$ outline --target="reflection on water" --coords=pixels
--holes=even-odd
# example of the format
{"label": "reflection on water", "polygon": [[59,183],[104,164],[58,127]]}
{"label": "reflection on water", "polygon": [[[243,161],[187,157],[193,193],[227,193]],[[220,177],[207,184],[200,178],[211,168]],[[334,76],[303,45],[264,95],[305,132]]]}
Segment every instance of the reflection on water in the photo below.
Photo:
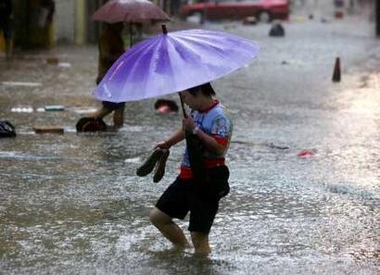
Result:
{"label": "reflection on water", "polygon": [[[268,38],[265,25],[235,28],[236,33],[256,38],[263,47],[263,52],[256,62],[239,72],[215,82],[219,97],[231,108],[235,123],[235,134],[228,159],[231,170],[231,194],[223,199],[211,235],[212,255],[207,258],[194,256],[191,249],[180,252],[171,250],[171,246],[148,221],[148,212],[160,194],[176,175],[182,151],[181,145],[172,149],[163,181],[158,184],[149,176],[142,178],[136,176],[135,170],[150,151],[154,143],[164,138],[180,125],[182,114],[166,116],[154,114],[153,99],[129,104],[124,128],[116,133],[76,134],[73,126],[83,110],[95,108],[99,105],[90,95],[94,77],[88,68],[96,66],[96,59],[83,61],[81,56],[96,55],[96,48],[86,48],[86,54],[77,48],[72,54],[72,70],[43,66],[30,72],[43,83],[43,87],[0,87],[0,114],[16,124],[18,135],[15,139],[0,140],[0,270],[6,274],[313,274],[378,274],[380,251],[380,193],[378,168],[379,164],[379,98],[376,73],[364,78],[361,64],[347,73],[340,84],[331,84],[330,61],[335,59],[337,44],[345,54],[342,59],[349,65],[365,58],[365,47],[376,42],[364,35],[364,42],[348,35],[333,37],[329,28],[344,28],[333,24],[328,27],[310,22],[307,37],[300,35],[305,25],[287,25],[291,39],[275,40]],[[19,59],[2,75],[10,81],[30,81],[21,67],[35,68],[34,62]],[[37,106],[65,104],[65,112],[10,113],[10,106],[20,105]],[[65,135],[38,135],[31,131],[33,125],[59,125],[65,128]],[[314,154],[304,158],[297,156],[304,149],[313,150]],[[187,232],[187,220],[178,223]]]}

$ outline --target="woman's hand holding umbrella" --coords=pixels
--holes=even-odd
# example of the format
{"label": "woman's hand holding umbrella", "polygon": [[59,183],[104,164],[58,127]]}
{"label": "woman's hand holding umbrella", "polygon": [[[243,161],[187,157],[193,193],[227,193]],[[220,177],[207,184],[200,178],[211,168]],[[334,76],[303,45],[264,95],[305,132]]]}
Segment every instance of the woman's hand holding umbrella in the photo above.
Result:
{"label": "woman's hand holding umbrella", "polygon": [[184,131],[186,131],[190,133],[194,132],[193,131],[196,127],[196,125],[191,117],[184,117],[182,121],[182,126]]}

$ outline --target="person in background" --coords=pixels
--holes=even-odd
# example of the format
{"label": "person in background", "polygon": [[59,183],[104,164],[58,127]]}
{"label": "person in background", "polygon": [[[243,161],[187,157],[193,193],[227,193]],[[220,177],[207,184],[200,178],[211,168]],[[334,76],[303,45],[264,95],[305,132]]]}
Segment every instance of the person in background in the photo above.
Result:
{"label": "person in background", "polygon": [[170,241],[177,247],[184,248],[190,246],[181,228],[173,222],[173,218],[182,219],[190,212],[189,225],[188,229],[191,233],[191,238],[196,254],[206,255],[210,253],[209,234],[211,228],[219,207],[219,200],[229,193],[229,170],[225,163],[225,156],[228,149],[232,133],[232,123],[228,111],[218,100],[214,98],[215,92],[210,83],[206,83],[189,89],[180,93],[183,102],[191,108],[191,116],[183,119],[182,128],[178,129],[170,138],[157,144],[155,148],[168,149],[182,140],[189,135],[199,140],[201,160],[200,165],[205,168],[203,176],[197,173],[189,154],[189,142],[184,153],[180,168],[180,173],[173,183],[163,193],[150,213],[149,218],[153,225]]}
{"label": "person in background", "polygon": [[36,44],[44,48],[51,48],[54,44],[54,22],[55,6],[55,2],[52,0],[41,0],[38,10],[39,15],[38,20],[38,32],[36,36]]}
{"label": "person in background", "polygon": [[[103,29],[101,33],[98,47],[99,51],[98,66],[98,74],[96,80],[96,84],[98,85],[106,74],[115,61],[125,52],[124,43],[122,36],[122,32],[124,26],[122,22],[112,23],[114,24],[105,23]],[[107,126],[107,130],[116,130],[122,127],[124,122],[124,117],[125,103],[115,103],[106,101],[102,101],[102,107],[96,111],[85,116],[89,118],[102,119],[109,114],[113,113],[113,127]]]}
{"label": "person in background", "polygon": [[12,18],[13,8],[11,0],[0,0],[0,30],[3,34],[4,39],[5,43],[5,47],[6,59],[8,60],[10,59],[12,55],[13,43],[13,33]]}
{"label": "person in background", "polygon": [[55,12],[55,2],[52,0],[41,0],[41,9],[44,10],[42,13],[43,16],[41,16],[41,21],[40,23],[42,27],[52,23],[54,14]]}

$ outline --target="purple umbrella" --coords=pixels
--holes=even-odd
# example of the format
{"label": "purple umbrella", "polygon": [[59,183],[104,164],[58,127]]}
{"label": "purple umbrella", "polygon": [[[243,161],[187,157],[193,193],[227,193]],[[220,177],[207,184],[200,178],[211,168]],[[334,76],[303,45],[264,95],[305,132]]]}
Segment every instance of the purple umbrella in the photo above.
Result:
{"label": "purple umbrella", "polygon": [[185,30],[167,33],[163,25],[163,34],[153,37],[133,46],[116,61],[94,91],[94,95],[101,101],[121,102],[134,101],[161,96],[180,91],[214,80],[230,73],[240,68],[257,56],[259,47],[256,43],[250,40],[223,32],[199,29]]}

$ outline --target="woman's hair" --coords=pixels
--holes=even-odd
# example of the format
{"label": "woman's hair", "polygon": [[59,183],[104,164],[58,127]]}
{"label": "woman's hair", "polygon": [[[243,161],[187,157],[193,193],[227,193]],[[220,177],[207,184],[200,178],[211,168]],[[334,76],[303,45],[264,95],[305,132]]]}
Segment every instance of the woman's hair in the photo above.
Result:
{"label": "woman's hair", "polygon": [[206,83],[204,84],[190,88],[187,90],[194,96],[195,96],[199,90],[200,90],[203,95],[210,96],[214,96],[216,94],[211,84],[212,83]]}

